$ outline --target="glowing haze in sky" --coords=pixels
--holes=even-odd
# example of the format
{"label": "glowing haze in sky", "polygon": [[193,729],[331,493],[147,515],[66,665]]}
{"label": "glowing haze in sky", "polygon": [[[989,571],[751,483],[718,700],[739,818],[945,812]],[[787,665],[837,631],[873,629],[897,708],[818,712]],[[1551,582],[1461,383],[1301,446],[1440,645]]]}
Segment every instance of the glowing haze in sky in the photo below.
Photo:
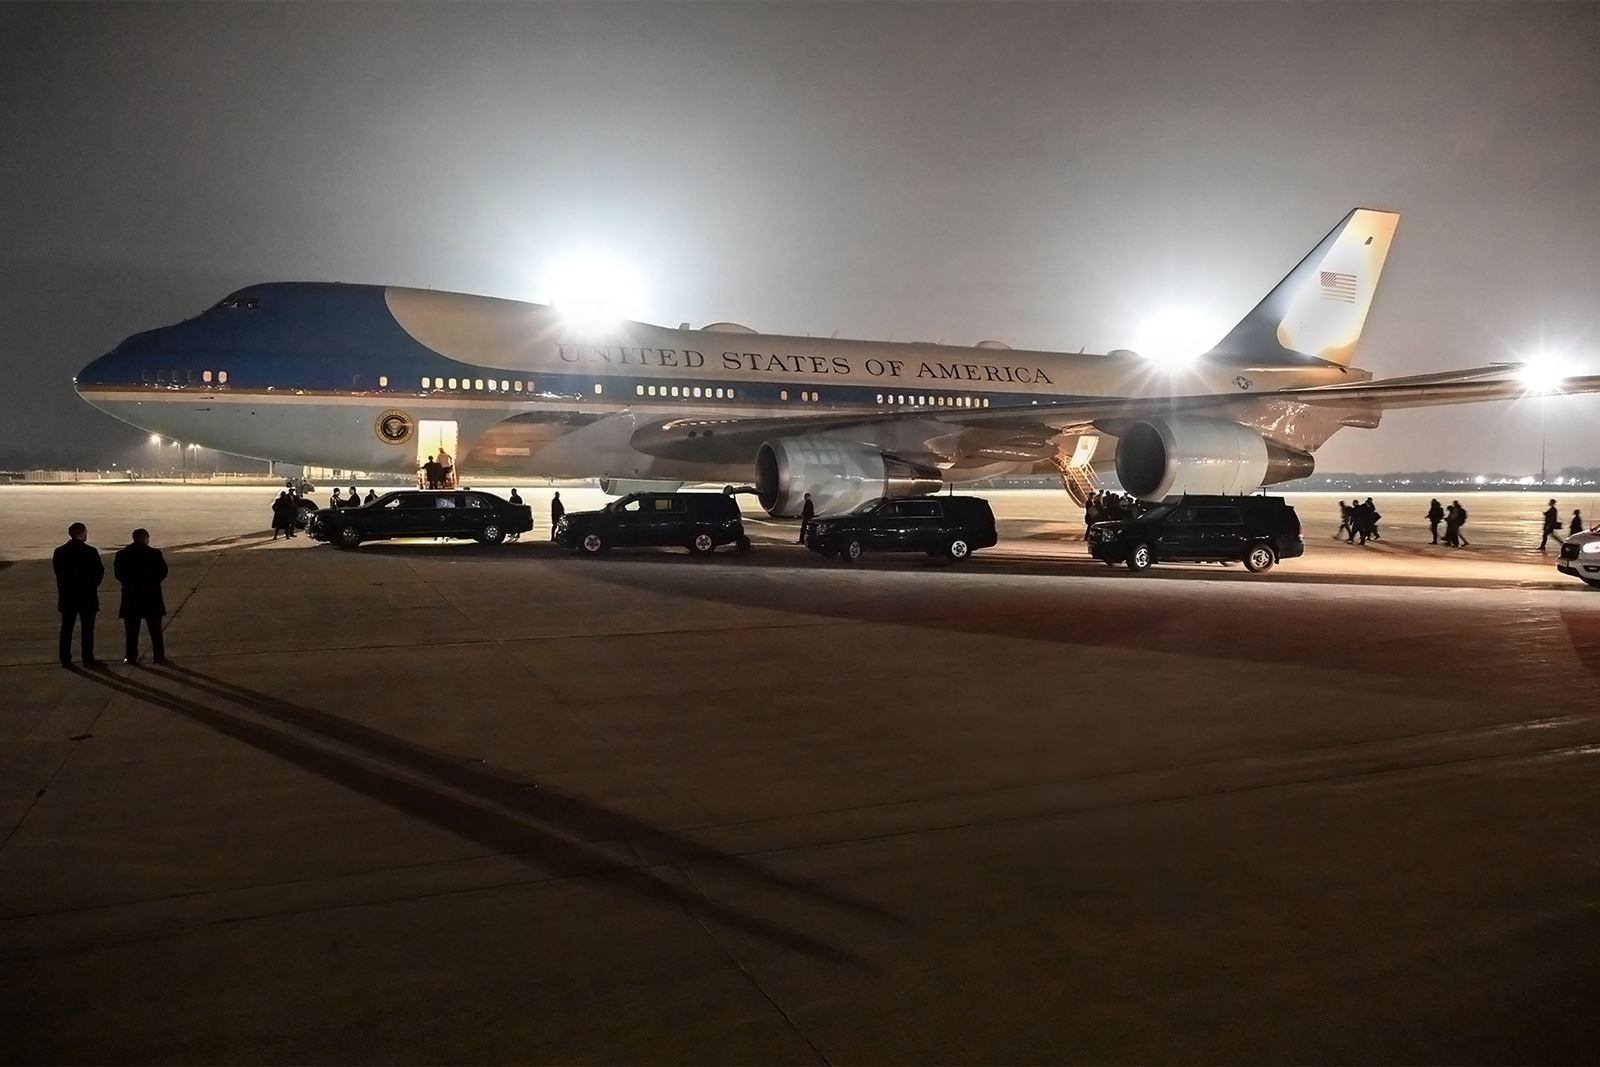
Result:
{"label": "glowing haze in sky", "polygon": [[[1600,363],[1600,5],[404,4],[0,6],[0,455],[52,449],[89,460],[136,448],[144,438],[76,400],[69,375],[129,333],[196,313],[238,285],[276,278],[384,282],[547,300],[574,263],[602,263],[629,280],[602,311],[671,324],[734,320],[768,331],[1101,351],[1154,344],[1175,353],[1216,340],[1354,205],[1396,208],[1403,216],[1358,362],[1387,375],[1478,365],[1556,349],[1569,364]],[[1539,402],[1390,414],[1378,431],[1344,430],[1317,456],[1320,470],[1538,469]],[[1549,466],[1600,465],[1599,401],[1547,399]]]}

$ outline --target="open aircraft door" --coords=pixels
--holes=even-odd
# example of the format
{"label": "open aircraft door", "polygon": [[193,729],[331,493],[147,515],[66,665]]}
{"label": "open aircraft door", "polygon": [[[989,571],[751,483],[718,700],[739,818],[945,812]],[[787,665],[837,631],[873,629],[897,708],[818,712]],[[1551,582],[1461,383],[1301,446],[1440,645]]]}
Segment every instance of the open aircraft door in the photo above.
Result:
{"label": "open aircraft door", "polygon": [[416,437],[419,486],[426,487],[420,468],[431,457],[447,468],[444,486],[452,489],[456,484],[454,466],[458,442],[458,423],[453,420],[419,420]]}

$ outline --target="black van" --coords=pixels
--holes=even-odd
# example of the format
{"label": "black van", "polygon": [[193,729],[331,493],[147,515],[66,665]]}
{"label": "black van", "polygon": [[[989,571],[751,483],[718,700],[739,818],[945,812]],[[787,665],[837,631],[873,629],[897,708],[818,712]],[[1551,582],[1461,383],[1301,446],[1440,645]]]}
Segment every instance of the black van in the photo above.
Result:
{"label": "black van", "polygon": [[637,493],[624,496],[599,511],[567,513],[556,525],[552,537],[558,546],[592,555],[606,552],[615,547],[682,546],[697,555],[711,554],[718,546],[734,544],[740,552],[750,548],[738,506],[732,495],[706,492],[676,493]]}
{"label": "black van", "polygon": [[1092,557],[1112,565],[1123,561],[1133,571],[1144,571],[1156,562],[1242,562],[1250,572],[1263,573],[1280,560],[1301,556],[1304,551],[1302,528],[1295,511],[1282,497],[1186,495],[1170,498],[1133,518],[1095,523],[1088,531],[1088,548]]}
{"label": "black van", "polygon": [[806,539],[807,547],[828,559],[838,554],[844,562],[855,562],[867,551],[922,551],[931,556],[943,555],[958,561],[967,558],[972,551],[997,544],[995,521],[989,503],[982,498],[962,496],[942,496],[934,497],[873,500],[840,517],[812,521]]}

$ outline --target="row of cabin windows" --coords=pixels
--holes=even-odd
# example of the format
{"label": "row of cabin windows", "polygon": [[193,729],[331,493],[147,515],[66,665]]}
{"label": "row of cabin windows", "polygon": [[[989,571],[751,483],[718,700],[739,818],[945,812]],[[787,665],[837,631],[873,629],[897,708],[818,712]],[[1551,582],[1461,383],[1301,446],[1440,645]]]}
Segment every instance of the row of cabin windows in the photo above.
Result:
{"label": "row of cabin windows", "polygon": [[[662,386],[648,385],[636,385],[636,395],[642,396],[683,397],[731,399],[735,398],[735,390],[729,388]],[[597,384],[596,391],[600,389]]]}
{"label": "row of cabin windows", "polygon": [[141,381],[147,384],[153,382],[165,384],[208,384],[214,381],[218,384],[226,384],[228,380],[227,371],[195,370],[184,371],[172,370],[147,370],[141,371]]}
{"label": "row of cabin windows", "polygon": [[424,377],[421,381],[422,389],[479,390],[510,392],[533,392],[534,382],[487,379],[478,379],[436,378]]}
{"label": "row of cabin windows", "polygon": [[881,394],[876,397],[878,403],[924,406],[956,406],[973,408],[990,406],[990,399],[966,396],[942,396]]}

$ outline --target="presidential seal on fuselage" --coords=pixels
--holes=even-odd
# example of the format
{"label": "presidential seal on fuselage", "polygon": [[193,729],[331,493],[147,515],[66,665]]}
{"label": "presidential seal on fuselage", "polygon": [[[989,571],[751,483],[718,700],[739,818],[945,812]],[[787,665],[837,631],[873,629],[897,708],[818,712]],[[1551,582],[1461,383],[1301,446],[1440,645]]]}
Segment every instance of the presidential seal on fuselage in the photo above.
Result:
{"label": "presidential seal on fuselage", "polygon": [[375,430],[380,440],[387,444],[400,445],[410,440],[414,431],[414,422],[408,414],[399,410],[389,410],[380,415],[375,423]]}

